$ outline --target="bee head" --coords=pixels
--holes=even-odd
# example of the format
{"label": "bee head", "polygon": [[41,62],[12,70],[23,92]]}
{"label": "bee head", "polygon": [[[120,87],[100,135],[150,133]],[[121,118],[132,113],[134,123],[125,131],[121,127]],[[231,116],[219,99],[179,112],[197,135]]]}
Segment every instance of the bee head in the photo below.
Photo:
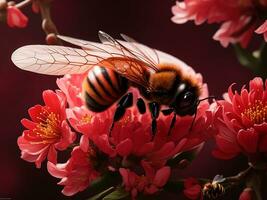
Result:
{"label": "bee head", "polygon": [[178,85],[176,93],[175,98],[171,106],[174,108],[176,113],[181,116],[190,115],[192,115],[196,113],[197,108],[199,100],[197,90],[197,88],[193,87],[186,83],[182,83]]}

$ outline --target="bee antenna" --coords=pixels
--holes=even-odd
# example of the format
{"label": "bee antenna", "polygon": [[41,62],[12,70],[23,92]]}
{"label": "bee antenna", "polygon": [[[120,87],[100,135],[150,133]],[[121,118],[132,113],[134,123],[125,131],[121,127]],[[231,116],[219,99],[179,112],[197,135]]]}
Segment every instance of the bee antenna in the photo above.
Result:
{"label": "bee antenna", "polygon": [[[195,114],[194,112],[194,117],[190,126],[189,131],[190,133],[192,129],[195,121],[196,119],[198,109],[197,111],[197,108]],[[199,103],[200,105],[200,100],[196,103],[198,107]]]}
{"label": "bee antenna", "polygon": [[208,97],[198,100],[198,104],[202,101],[209,99],[217,99],[217,97],[215,96],[208,96]]}
{"label": "bee antenna", "polygon": [[[199,102],[209,99],[215,99],[218,97],[214,96],[208,96],[208,97],[201,99],[196,102],[196,107],[201,103]],[[195,112],[193,120],[189,129],[189,131],[191,131],[193,127],[194,123],[196,119],[197,114],[197,110],[196,108],[196,112]]]}

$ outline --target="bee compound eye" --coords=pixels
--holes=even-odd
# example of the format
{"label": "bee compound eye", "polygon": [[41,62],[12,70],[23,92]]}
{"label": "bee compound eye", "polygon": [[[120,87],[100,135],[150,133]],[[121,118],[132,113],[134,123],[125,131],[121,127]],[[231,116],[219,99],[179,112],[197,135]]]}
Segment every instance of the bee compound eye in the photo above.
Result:
{"label": "bee compound eye", "polygon": [[196,97],[193,92],[187,91],[189,92],[186,92],[182,95],[180,100],[178,101],[179,103],[179,107],[182,108],[191,107],[194,103],[196,99]]}

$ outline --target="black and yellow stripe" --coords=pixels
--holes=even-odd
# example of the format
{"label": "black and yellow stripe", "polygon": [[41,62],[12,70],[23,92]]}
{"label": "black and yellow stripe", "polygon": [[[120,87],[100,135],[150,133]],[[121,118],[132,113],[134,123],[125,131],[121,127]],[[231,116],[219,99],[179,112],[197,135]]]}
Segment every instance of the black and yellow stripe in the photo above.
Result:
{"label": "black and yellow stripe", "polygon": [[128,87],[128,83],[127,79],[119,75],[113,70],[108,68],[97,66],[95,66],[89,70],[87,76],[83,82],[83,87],[86,105],[89,109],[95,112],[99,112],[103,111],[109,107],[115,102],[127,91]]}

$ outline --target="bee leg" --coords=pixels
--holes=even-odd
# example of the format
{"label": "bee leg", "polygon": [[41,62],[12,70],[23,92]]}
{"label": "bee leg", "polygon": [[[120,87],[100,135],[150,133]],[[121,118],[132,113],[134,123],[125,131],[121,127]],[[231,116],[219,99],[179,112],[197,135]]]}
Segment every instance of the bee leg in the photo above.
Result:
{"label": "bee leg", "polygon": [[155,135],[157,130],[157,124],[156,119],[158,118],[159,114],[160,108],[159,104],[155,102],[151,102],[150,104],[149,102],[149,108],[151,113],[152,121],[152,134]]}
{"label": "bee leg", "polygon": [[131,93],[127,93],[129,94],[124,95],[120,100],[118,103],[118,106],[123,106],[121,107],[127,108],[131,107],[133,104],[133,94]]}
{"label": "bee leg", "polygon": [[140,114],[144,114],[146,112],[146,108],[144,100],[142,98],[138,98],[137,101],[137,107]]}
{"label": "bee leg", "polygon": [[169,109],[162,110],[161,112],[162,112],[164,116],[167,116],[171,114],[172,112],[173,114],[174,109],[173,108],[169,108]]}
{"label": "bee leg", "polygon": [[194,125],[194,121],[195,123],[197,113],[195,112],[192,122],[189,129],[189,132],[192,131]]}
{"label": "bee leg", "polygon": [[113,117],[113,120],[109,131],[109,135],[111,134],[112,130],[114,127],[115,122],[119,121],[123,116],[125,114],[126,108],[128,108],[132,106],[133,102],[133,94],[131,93],[127,93],[129,94],[124,95],[120,100],[117,105],[117,107]]}
{"label": "bee leg", "polygon": [[176,115],[175,111],[170,125],[170,127],[168,133],[168,135],[170,135],[173,128],[175,124],[176,120]]}

